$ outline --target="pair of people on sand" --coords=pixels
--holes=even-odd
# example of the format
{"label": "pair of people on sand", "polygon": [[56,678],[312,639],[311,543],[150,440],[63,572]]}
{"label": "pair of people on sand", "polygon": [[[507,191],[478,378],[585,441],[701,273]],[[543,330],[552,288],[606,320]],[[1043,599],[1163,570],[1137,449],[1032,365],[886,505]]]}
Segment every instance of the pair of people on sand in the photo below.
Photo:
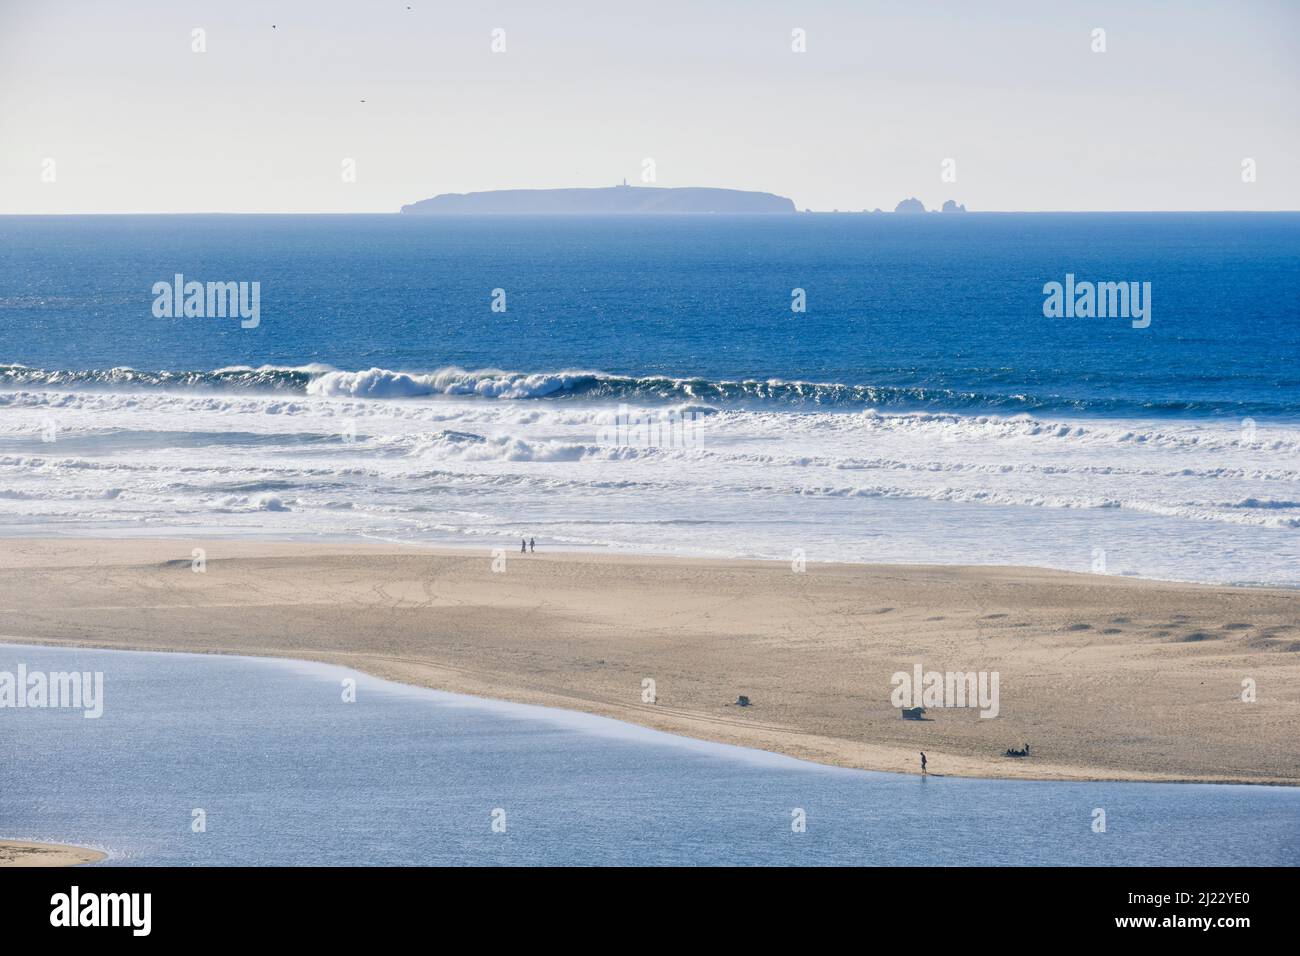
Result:
{"label": "pair of people on sand", "polygon": [[521,539],[521,553],[528,553],[530,550],[535,552],[535,538],[530,538],[528,539]]}

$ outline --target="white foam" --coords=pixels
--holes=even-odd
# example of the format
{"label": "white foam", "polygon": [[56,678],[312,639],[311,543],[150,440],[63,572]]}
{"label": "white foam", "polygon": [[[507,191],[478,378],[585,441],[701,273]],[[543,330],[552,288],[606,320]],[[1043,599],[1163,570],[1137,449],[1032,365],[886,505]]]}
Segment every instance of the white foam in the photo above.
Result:
{"label": "white foam", "polygon": [[[350,373],[318,370],[312,394],[84,390],[28,387],[0,393],[0,532],[120,531],[362,535],[409,540],[489,543],[527,533],[554,544],[642,551],[786,558],[799,547],[813,560],[1004,561],[1086,569],[1096,548],[1133,573],[1156,577],[1300,583],[1294,529],[1300,526],[1300,427],[1258,421],[1252,441],[1244,441],[1237,423],[843,411],[781,411],[678,403],[673,410],[703,412],[699,448],[648,448],[605,445],[597,437],[612,422],[617,400],[532,403],[482,400],[565,387],[566,377],[449,371],[419,377],[380,370]],[[53,444],[39,440],[51,422],[57,427]],[[399,392],[438,400],[394,401]],[[632,406],[636,413],[665,410],[666,406]]]}
{"label": "white foam", "polygon": [[308,394],[329,397],[362,397],[378,399],[407,398],[440,395],[475,395],[488,398],[517,399],[544,397],[572,387],[578,382],[597,374],[588,372],[528,373],[515,373],[492,369],[473,371],[452,367],[425,374],[399,372],[373,367],[369,370],[353,372],[336,371],[330,372],[312,380],[307,387]]}

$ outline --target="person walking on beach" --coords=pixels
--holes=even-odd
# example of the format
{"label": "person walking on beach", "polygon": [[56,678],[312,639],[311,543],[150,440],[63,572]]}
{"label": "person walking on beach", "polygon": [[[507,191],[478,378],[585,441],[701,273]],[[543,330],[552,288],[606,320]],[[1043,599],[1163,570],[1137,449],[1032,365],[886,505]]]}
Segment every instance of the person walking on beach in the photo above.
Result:
{"label": "person walking on beach", "polygon": [[925,754],[922,751],[920,754],[921,768],[921,772],[923,776],[927,775],[926,764],[927,766],[927,759]]}
{"label": "person walking on beach", "polygon": [[526,540],[521,538],[521,554],[527,553],[527,544]]}
{"label": "person walking on beach", "polygon": [[535,553],[535,538],[530,537],[529,542],[529,549],[530,553]]}

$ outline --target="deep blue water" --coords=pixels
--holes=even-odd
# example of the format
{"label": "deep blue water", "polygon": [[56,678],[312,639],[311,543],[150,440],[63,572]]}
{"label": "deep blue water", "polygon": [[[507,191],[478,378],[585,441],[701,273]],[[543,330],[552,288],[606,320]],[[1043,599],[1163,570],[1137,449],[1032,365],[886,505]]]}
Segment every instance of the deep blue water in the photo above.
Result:
{"label": "deep blue water", "polygon": [[[0,709],[0,838],[64,841],[110,850],[109,864],[300,865],[373,864],[984,865],[1295,865],[1300,856],[1300,789],[1276,787],[1002,781],[873,773],[828,768],[751,750],[693,741],[586,715],[478,700],[382,682],[341,668],[251,658],[135,653],[0,645],[0,670],[103,671],[104,715],[91,721],[73,710]],[[357,680],[356,702],[342,701],[341,679]],[[192,832],[195,808],[206,813],[206,832]],[[805,813],[806,831],[791,828],[795,809]],[[1105,833],[1092,831],[1098,808],[1105,811]],[[505,832],[491,830],[496,810],[504,811]]]}
{"label": "deep blue water", "polygon": [[[228,366],[328,364],[337,368],[427,371],[448,366],[524,371],[593,370],[617,376],[728,380],[797,380],[877,389],[816,392],[818,402],[954,409],[1283,418],[1300,415],[1300,214],[1015,214],[634,218],[427,218],[392,216],[194,216],[0,217],[0,361],[49,370],[210,371]],[[261,326],[247,331],[228,319],[154,319],[150,287],[179,273],[196,280],[261,281]],[[1152,323],[1141,331],[1121,319],[1046,319],[1042,313],[1044,282],[1062,281],[1068,271],[1082,280],[1151,282]],[[584,381],[569,389],[617,393],[628,385]],[[791,289],[806,289],[807,313],[790,312]],[[489,311],[494,288],[507,290],[507,313]]]}

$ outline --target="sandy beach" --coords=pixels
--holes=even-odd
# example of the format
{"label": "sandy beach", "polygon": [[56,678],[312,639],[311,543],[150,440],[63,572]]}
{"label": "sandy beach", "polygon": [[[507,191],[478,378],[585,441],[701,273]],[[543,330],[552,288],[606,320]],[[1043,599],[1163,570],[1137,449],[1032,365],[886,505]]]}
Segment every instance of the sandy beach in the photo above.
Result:
{"label": "sandy beach", "polygon": [[[770,750],[833,765],[917,773],[919,750],[927,753],[931,773],[1017,778],[1300,783],[1300,749],[1293,745],[1300,704],[1300,592],[1178,584],[1020,568],[809,564],[803,574],[779,563],[507,552],[504,572],[494,572],[490,550],[456,551],[381,545],[205,540],[7,540],[0,552],[0,641],[281,656],[337,663],[410,684],[601,714],[679,734]],[[986,720],[973,708],[930,708],[922,721],[903,720],[891,701],[891,676],[919,664],[926,670],[998,672],[999,714]],[[1032,755],[1015,759],[1004,752],[1028,742]],[[204,549],[204,570],[194,571],[194,548]],[[1246,680],[1253,681],[1257,700],[1242,701]],[[107,674],[106,712],[112,713],[112,674]],[[644,699],[648,679],[658,699]]]}
{"label": "sandy beach", "polygon": [[0,840],[0,868],[35,867],[56,867],[80,865],[95,862],[104,858],[106,854],[100,851],[82,847],[56,844]]}

